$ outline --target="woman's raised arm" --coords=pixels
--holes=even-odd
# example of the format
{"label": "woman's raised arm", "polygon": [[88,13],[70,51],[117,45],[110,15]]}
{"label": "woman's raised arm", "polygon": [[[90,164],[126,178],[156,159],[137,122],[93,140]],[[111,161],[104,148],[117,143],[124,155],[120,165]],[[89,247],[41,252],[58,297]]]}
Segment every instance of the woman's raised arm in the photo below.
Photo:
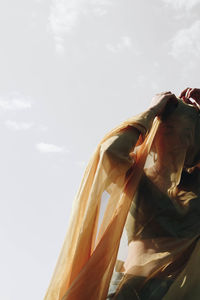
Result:
{"label": "woman's raised arm", "polygon": [[[117,135],[109,139],[104,150],[105,150],[109,157],[121,163],[132,163],[132,160],[129,154],[134,148],[139,138],[140,134],[144,134],[144,131],[142,132],[139,131],[138,126],[135,126],[133,122],[133,124],[122,131]],[[177,103],[177,99],[173,93],[169,92],[158,94],[152,99],[151,105],[148,110],[138,116],[138,118],[134,120],[136,124],[140,124],[145,130],[147,133],[152,125],[153,120],[157,116],[162,116],[165,110],[167,103],[172,103],[173,105]]]}

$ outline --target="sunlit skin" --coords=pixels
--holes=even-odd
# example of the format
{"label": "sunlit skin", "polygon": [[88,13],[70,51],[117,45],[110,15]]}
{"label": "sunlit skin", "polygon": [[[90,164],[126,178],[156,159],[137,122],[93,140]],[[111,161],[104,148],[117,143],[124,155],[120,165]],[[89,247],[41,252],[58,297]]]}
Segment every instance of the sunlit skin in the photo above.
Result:
{"label": "sunlit skin", "polygon": [[[191,111],[191,115],[188,118],[179,114],[177,107],[177,112],[174,111],[168,119],[160,124],[159,128],[154,141],[154,148],[157,154],[157,159],[151,168],[145,170],[146,174],[150,179],[162,192],[166,193],[177,184],[177,177],[182,175],[178,173],[180,164],[187,159],[187,150],[192,144],[194,129],[194,125],[191,120],[193,112],[196,115],[198,106],[198,102],[200,102],[200,89],[187,89],[182,92],[180,96],[189,107],[187,108]],[[159,240],[155,248],[155,241],[151,240],[138,240],[136,241],[130,241],[128,249],[128,255],[124,265],[125,272],[135,275],[142,276],[148,276],[158,264],[157,262],[152,262],[143,268],[136,265],[140,265],[142,256],[144,258],[145,254],[150,254],[163,251],[163,249],[159,249]],[[188,99],[193,96],[197,104],[193,104],[190,99]],[[174,246],[180,241],[176,240],[175,239]],[[187,95],[189,98],[186,98],[186,93]],[[159,104],[159,99],[157,99],[157,100]]]}

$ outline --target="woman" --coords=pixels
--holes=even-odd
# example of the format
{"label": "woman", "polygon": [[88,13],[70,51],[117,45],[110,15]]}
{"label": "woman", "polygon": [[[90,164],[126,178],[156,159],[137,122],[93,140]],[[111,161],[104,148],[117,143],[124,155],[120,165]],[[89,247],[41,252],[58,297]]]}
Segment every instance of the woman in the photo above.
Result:
{"label": "woman", "polygon": [[[200,263],[200,245],[199,241],[200,231],[200,201],[198,161],[200,161],[200,119],[199,115],[200,89],[185,89],[179,98],[169,92],[160,94],[155,97],[150,108],[145,112],[128,120],[112,131],[101,141],[87,167],[78,193],[75,200],[68,231],[52,280],[44,300],[94,300],[115,299],[140,299],[144,300],[157,299],[199,299],[200,291],[199,279],[200,273],[195,266]],[[125,224],[127,230],[128,242],[128,255],[124,264],[118,262],[109,289],[109,284],[116,260],[120,239]],[[105,191],[110,195],[101,226],[98,232],[98,220],[101,200]],[[150,149],[154,159],[143,167]]]}
{"label": "woman", "polygon": [[[183,287],[189,273],[185,270],[197,243],[200,232],[200,189],[199,185],[200,173],[197,164],[199,160],[200,140],[199,113],[200,89],[186,89],[181,94],[184,103],[179,100],[176,109],[164,120],[160,124],[153,145],[153,151],[157,156],[155,161],[151,167],[145,169],[127,219],[126,226],[129,246],[127,259],[119,272],[114,273],[107,299],[141,299],[148,300],[165,299],[164,295],[169,294],[166,299],[199,299],[200,294],[191,296],[191,288]],[[128,161],[130,150],[135,144],[139,136],[138,128],[130,127],[116,138],[107,148],[107,152],[111,159]],[[145,114],[148,120],[146,127],[147,131],[151,125],[152,119],[157,115],[162,116],[167,101],[176,101],[175,96],[170,93],[164,93],[155,97],[154,102],[158,102]],[[182,291],[178,293],[177,278],[183,279]],[[195,278],[190,278],[189,285],[196,286]],[[196,101],[190,101],[190,97]]]}

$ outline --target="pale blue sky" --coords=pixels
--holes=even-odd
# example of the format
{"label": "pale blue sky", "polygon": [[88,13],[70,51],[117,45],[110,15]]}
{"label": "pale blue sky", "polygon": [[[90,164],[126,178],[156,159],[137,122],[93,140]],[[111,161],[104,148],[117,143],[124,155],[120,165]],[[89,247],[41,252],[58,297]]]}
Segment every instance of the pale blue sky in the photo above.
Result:
{"label": "pale blue sky", "polygon": [[186,86],[199,87],[200,39],[200,0],[48,0],[9,0],[0,2],[0,34],[1,38],[0,57],[0,115],[1,151],[0,162],[1,196],[0,229],[2,241],[0,262],[1,266],[0,279],[2,284],[0,300],[42,300],[48,286],[66,231],[72,201],[79,185],[85,166],[100,139],[111,129],[125,119],[146,109],[153,95],[158,92],[170,90],[178,95]]}

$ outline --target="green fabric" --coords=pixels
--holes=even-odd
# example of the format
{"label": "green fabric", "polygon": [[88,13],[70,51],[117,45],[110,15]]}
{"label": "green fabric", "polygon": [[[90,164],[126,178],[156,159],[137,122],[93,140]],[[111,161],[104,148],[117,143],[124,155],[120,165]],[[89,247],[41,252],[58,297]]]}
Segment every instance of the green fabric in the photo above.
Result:
{"label": "green fabric", "polygon": [[147,281],[145,277],[135,276],[125,281],[123,285],[119,288],[120,283],[123,279],[123,273],[118,272],[114,272],[111,282],[108,294],[106,300],[160,300],[165,294],[169,288],[173,281],[173,280],[168,279],[156,278],[152,278]]}
{"label": "green fabric", "polygon": [[133,240],[144,239],[149,239],[161,237],[191,238],[200,233],[200,201],[199,197],[194,197],[189,203],[186,211],[183,215],[174,205],[171,199],[157,188],[150,180],[147,176],[143,175],[142,179],[139,186],[138,191],[132,203],[126,224],[126,228],[128,240],[128,243]]}

